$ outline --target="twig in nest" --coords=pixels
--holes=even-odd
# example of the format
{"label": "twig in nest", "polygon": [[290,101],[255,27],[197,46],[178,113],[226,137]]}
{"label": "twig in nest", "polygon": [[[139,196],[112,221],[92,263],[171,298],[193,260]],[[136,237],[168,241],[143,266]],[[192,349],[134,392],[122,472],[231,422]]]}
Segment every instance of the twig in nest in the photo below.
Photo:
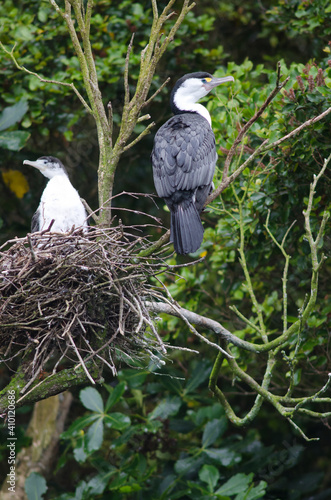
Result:
{"label": "twig in nest", "polygon": [[[75,351],[79,360],[80,360],[80,364],[83,368],[88,378],[91,382],[94,386],[95,385],[95,381],[94,380],[88,371],[84,362],[84,361],[81,356],[79,351],[76,346],[69,331],[65,334],[68,336],[69,340]],[[78,368],[79,364],[77,367]]]}

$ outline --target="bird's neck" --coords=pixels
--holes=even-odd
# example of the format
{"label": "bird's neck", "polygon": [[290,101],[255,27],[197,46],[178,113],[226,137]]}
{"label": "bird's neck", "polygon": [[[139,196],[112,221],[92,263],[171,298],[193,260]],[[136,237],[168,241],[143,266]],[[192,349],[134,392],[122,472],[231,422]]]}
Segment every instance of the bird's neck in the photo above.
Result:
{"label": "bird's neck", "polygon": [[192,112],[196,113],[200,115],[207,120],[211,127],[211,118],[209,113],[207,109],[203,105],[196,102],[191,99],[190,96],[185,96],[187,97],[181,96],[179,100],[175,95],[175,97],[171,107],[174,114],[179,114],[187,112]]}
{"label": "bird's neck", "polygon": [[49,180],[54,179],[59,179],[57,180],[64,179],[68,179],[68,177],[67,173],[63,171],[64,172],[58,172],[54,173],[52,172],[48,172],[44,173],[45,177],[47,177]]}

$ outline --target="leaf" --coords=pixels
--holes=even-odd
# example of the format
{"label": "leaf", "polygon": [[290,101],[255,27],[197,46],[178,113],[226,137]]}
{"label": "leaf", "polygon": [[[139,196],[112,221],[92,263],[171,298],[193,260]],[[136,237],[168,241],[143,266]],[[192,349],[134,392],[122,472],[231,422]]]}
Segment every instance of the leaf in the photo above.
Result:
{"label": "leaf", "polygon": [[215,492],[216,494],[221,495],[234,495],[239,493],[246,492],[249,486],[253,479],[253,472],[248,475],[241,473],[239,473],[232,477]]}
{"label": "leaf", "polygon": [[161,478],[158,490],[160,496],[163,498],[162,495],[165,493],[170,494],[176,485],[176,475],[171,473],[169,474],[162,478],[164,479]]}
{"label": "leaf", "polygon": [[144,371],[139,371],[131,369],[124,369],[119,372],[119,379],[123,380],[130,388],[141,388],[141,386],[144,382],[147,376],[148,372]]}
{"label": "leaf", "polygon": [[111,427],[117,430],[122,430],[129,426],[130,426],[131,422],[130,418],[127,416],[119,412],[115,412],[110,414],[109,414],[104,417],[104,422],[106,423],[107,427]]}
{"label": "leaf", "polygon": [[205,381],[208,377],[210,373],[211,369],[211,367],[209,362],[200,362],[195,369],[192,374],[192,377],[189,379],[185,388],[185,392],[186,394],[192,392]]}
{"label": "leaf", "polygon": [[218,403],[213,404],[215,405],[209,406],[205,406],[198,409],[195,416],[194,415],[194,420],[198,426],[202,424],[206,421],[210,421],[212,419],[224,419],[227,423],[227,419],[224,414],[224,410],[222,406]]}
{"label": "leaf", "polygon": [[88,455],[85,450],[85,441],[84,437],[86,436],[83,436],[83,438],[79,440],[79,445],[74,448],[73,453],[76,461],[80,463],[84,463],[86,460],[88,456]]}
{"label": "leaf", "polygon": [[29,132],[23,131],[6,131],[0,133],[0,147],[14,151],[18,151],[24,147],[26,143],[30,136]]}
{"label": "leaf", "polygon": [[123,471],[116,477],[112,480],[108,487],[109,491],[116,490],[122,487],[126,484],[128,479],[128,475]]}
{"label": "leaf", "polygon": [[194,497],[190,496],[192,493],[192,489],[189,487],[184,487],[186,486],[182,487],[178,487],[180,488],[175,490],[177,491],[171,494],[171,500],[184,499],[192,498]]}
{"label": "leaf", "polygon": [[267,484],[265,481],[261,481],[257,486],[250,489],[248,493],[244,492],[238,494],[235,498],[235,500],[257,500],[264,497],[266,490]]}
{"label": "leaf", "polygon": [[88,387],[81,390],[79,396],[81,401],[85,408],[94,411],[98,413],[103,413],[104,411],[104,407],[102,398],[99,392],[95,389],[91,387]]}
{"label": "leaf", "polygon": [[138,389],[131,389],[131,393],[135,401],[138,406],[138,407],[142,408],[143,407],[144,395],[142,391]]}
{"label": "leaf", "polygon": [[101,495],[104,491],[112,475],[117,472],[117,470],[114,466],[108,465],[108,470],[93,477],[88,483],[88,491],[89,495]]}
{"label": "leaf", "polygon": [[75,491],[75,495],[74,497],[70,497],[74,500],[83,500],[84,496],[84,492],[85,493],[87,488],[87,484],[85,481],[81,481],[77,487]]}
{"label": "leaf", "polygon": [[195,430],[195,426],[193,422],[186,419],[180,418],[171,418],[169,422],[169,427],[171,431],[182,434],[187,434]]}
{"label": "leaf", "polygon": [[100,418],[94,422],[89,428],[86,436],[87,446],[88,451],[93,451],[97,450],[101,447],[103,439],[103,422],[102,418]]}
{"label": "leaf", "polygon": [[194,456],[181,459],[180,459],[176,462],[174,468],[177,474],[181,475],[183,474],[192,473],[194,472],[201,467],[204,461],[203,457],[201,455],[197,457]]}
{"label": "leaf", "polygon": [[20,121],[28,110],[28,104],[26,99],[22,99],[13,106],[6,107],[3,111],[0,116],[0,131],[7,129],[16,123]]}
{"label": "leaf", "polygon": [[107,400],[105,408],[105,411],[108,412],[110,408],[116,404],[118,402],[125,391],[125,382],[121,382],[115,386],[112,390]]}
{"label": "leaf", "polygon": [[[141,426],[139,425],[132,425],[128,427],[127,427],[121,435],[117,438],[112,440],[111,447],[113,449],[117,448],[127,443],[131,440],[136,433],[139,434],[140,432]],[[105,417],[104,421],[107,427],[111,427],[111,425],[108,425],[106,421],[108,419],[106,418]]]}
{"label": "leaf", "polygon": [[200,480],[206,483],[210,492],[213,492],[219,479],[220,475],[218,470],[215,466],[211,465],[206,465],[206,464],[200,469],[199,474],[199,476]]}
{"label": "leaf", "polygon": [[204,429],[202,440],[202,446],[205,448],[209,447],[212,444],[224,433],[227,427],[227,422],[226,418],[220,420],[218,419],[214,419],[207,423]]}
{"label": "leaf", "polygon": [[15,170],[10,169],[2,172],[2,177],[5,184],[17,197],[21,199],[29,190],[29,185],[25,177],[21,171]]}
{"label": "leaf", "polygon": [[250,199],[254,201],[258,201],[266,197],[265,193],[261,192],[255,192],[250,195]]}
{"label": "leaf", "polygon": [[83,430],[82,432],[81,430],[80,434],[75,441],[76,441],[75,446],[73,452],[75,458],[77,462],[81,463],[85,462],[89,455],[89,453],[87,453],[86,445],[87,437]]}
{"label": "leaf", "polygon": [[86,416],[80,417],[73,422],[74,423],[70,425],[69,429],[61,434],[61,438],[65,439],[69,439],[76,436],[79,431],[80,431],[96,420],[98,417],[98,415],[92,414]]}
{"label": "leaf", "polygon": [[27,478],[25,482],[25,491],[29,500],[41,500],[44,494],[48,489],[45,478],[38,473],[32,472]]}
{"label": "leaf", "polygon": [[227,448],[217,449],[213,449],[209,448],[204,451],[207,455],[210,458],[221,464],[222,466],[227,467],[231,465],[233,465],[240,462],[241,460],[241,456],[237,453]]}
{"label": "leaf", "polygon": [[168,391],[178,395],[182,395],[183,389],[182,382],[176,378],[167,376],[165,377],[161,377],[160,383],[165,387]]}
{"label": "leaf", "polygon": [[177,414],[182,404],[182,399],[177,396],[169,396],[159,404],[149,415],[149,419],[154,420],[152,419],[160,418],[165,419],[172,415]]}

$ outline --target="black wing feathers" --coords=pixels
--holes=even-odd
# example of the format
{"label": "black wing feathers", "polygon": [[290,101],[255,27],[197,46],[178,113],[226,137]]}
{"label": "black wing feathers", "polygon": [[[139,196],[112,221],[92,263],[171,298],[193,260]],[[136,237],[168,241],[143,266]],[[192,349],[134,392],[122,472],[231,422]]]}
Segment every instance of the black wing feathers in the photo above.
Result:
{"label": "black wing feathers", "polygon": [[184,113],[175,116],[166,122],[158,131],[155,136],[152,158],[154,182],[158,195],[164,199],[171,212],[171,236],[176,252],[182,254],[194,252],[200,247],[203,237],[203,227],[199,216],[208,195],[211,190],[217,155],[216,156],[215,138],[212,130],[205,118],[196,113]]}
{"label": "black wing feathers", "polygon": [[190,113],[180,115],[176,115],[163,125],[158,131],[155,137],[154,148],[152,154],[152,160],[154,172],[154,182],[158,195],[163,198],[171,196],[175,190],[182,189],[188,190],[195,189],[202,185],[209,185],[212,181],[216,161],[215,140],[214,135],[209,125],[205,119],[199,115]]}

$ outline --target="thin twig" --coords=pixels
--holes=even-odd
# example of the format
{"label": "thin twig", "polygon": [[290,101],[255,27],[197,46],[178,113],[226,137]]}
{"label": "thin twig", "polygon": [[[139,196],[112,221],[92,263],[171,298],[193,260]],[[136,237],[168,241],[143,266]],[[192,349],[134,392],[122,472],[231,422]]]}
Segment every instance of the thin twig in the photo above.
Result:
{"label": "thin twig", "polygon": [[155,125],[155,122],[151,122],[132,142],[127,145],[123,147],[123,152],[124,152],[136,145],[142,139],[146,136]]}
{"label": "thin twig", "polygon": [[36,77],[43,83],[57,85],[71,88],[75,93],[87,111],[92,115],[92,110],[75,86],[74,83],[63,82],[51,79],[46,79],[42,77],[37,73],[29,70],[23,66],[20,65],[14,55],[14,51],[16,46],[16,43],[13,47],[11,51],[8,51],[0,41],[0,46],[5,53],[10,56],[14,63],[17,68],[18,69]]}
{"label": "thin twig", "polygon": [[280,82],[281,76],[281,65],[279,61],[277,64],[277,77],[276,84],[274,88],[265,101],[259,109],[255,114],[240,130],[237,137],[231,147],[229,151],[223,167],[222,184],[227,180],[229,168],[233,157],[239,144],[240,144],[244,136],[250,128],[258,119],[271,102],[279,92],[286,84],[289,80],[290,77],[287,77],[282,83]]}
{"label": "thin twig", "polygon": [[[84,370],[86,374],[86,375],[92,384],[95,385],[95,381],[94,380],[87,369],[83,359],[82,358],[79,351],[76,346],[69,331],[68,330],[67,335],[72,346],[73,347],[80,362],[80,364]],[[77,369],[79,365],[76,365],[78,366],[74,368]]]}
{"label": "thin twig", "polygon": [[124,104],[126,107],[129,103],[130,99],[130,94],[128,77],[129,73],[129,64],[130,54],[133,46],[134,34],[133,32],[128,47],[125,61],[124,72],[124,85],[125,93]]}
{"label": "thin twig", "polygon": [[168,83],[170,81],[170,77],[168,77],[154,93],[148,100],[147,99],[143,105],[143,107],[144,107],[148,106],[154,99],[163,89]]}

